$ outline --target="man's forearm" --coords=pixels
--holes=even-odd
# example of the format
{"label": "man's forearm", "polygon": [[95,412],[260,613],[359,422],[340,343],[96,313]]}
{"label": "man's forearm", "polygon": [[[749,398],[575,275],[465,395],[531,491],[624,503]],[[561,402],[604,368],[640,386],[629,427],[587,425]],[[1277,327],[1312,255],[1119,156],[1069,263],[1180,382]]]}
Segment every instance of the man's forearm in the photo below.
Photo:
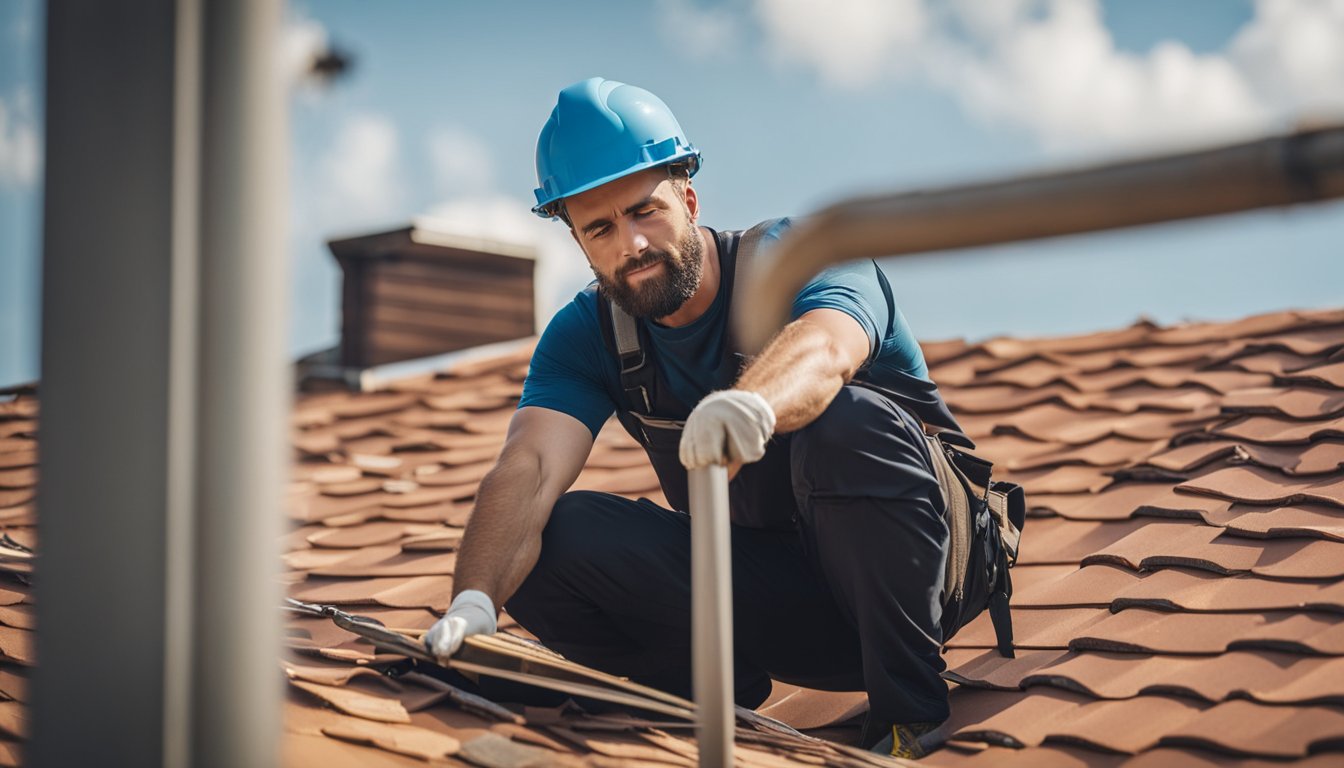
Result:
{"label": "man's forearm", "polygon": [[541,534],[559,492],[545,489],[538,462],[528,454],[510,456],[506,454],[481,482],[474,511],[468,524],[458,556],[454,577],[454,596],[467,589],[479,590],[490,596],[498,608],[514,594],[536,563],[540,552]]}
{"label": "man's forearm", "polygon": [[804,319],[785,326],[741,375],[734,387],[759,393],[774,408],[776,419],[775,432],[789,432],[802,428],[818,417],[832,401],[841,388],[853,375],[857,366],[826,330]]}

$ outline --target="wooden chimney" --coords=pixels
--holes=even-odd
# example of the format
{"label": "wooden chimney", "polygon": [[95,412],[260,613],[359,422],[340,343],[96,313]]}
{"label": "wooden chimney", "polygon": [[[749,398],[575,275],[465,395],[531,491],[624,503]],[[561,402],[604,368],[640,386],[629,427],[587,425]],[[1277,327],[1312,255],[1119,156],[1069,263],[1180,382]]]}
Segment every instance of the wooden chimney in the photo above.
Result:
{"label": "wooden chimney", "polygon": [[327,242],[343,271],[342,328],[340,365],[352,368],[365,368],[535,335],[536,331],[534,297],[535,251],[528,247],[444,233],[417,222],[406,228]]}

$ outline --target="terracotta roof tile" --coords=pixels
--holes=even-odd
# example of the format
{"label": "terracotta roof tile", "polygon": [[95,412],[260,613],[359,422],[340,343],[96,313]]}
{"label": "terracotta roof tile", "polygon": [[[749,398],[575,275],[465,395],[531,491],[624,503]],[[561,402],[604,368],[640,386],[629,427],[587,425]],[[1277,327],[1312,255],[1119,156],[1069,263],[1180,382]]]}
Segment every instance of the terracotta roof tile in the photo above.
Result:
{"label": "terracotta roof tile", "polygon": [[1279,758],[1305,757],[1318,748],[1332,746],[1337,750],[1344,741],[1344,712],[1328,707],[1266,706],[1247,701],[1230,701],[1218,705],[1168,731],[1163,738],[1165,744],[1209,747],[1236,752],[1246,755]]}
{"label": "terracotta roof tile", "polygon": [[[1172,697],[1142,697],[1120,701],[1098,700],[1080,694],[1044,688],[1024,698],[1009,692],[959,690],[953,693],[953,713],[949,733],[952,740],[984,741],[1015,747],[1039,746],[1048,738],[1082,744],[1102,750],[1133,754],[1156,746],[1165,732],[1197,717],[1208,705]],[[1122,722],[1125,728],[1115,727]]]}
{"label": "terracotta roof tile", "polygon": [[1344,417],[1318,421],[1300,421],[1268,416],[1247,416],[1217,425],[1210,430],[1215,436],[1246,439],[1252,442],[1274,445],[1304,444],[1327,437],[1344,438]]}
{"label": "terracotta roof tile", "polygon": [[[1116,650],[1142,653],[1215,654],[1237,649],[1287,650],[1298,653],[1332,655],[1344,655],[1344,617],[1318,613],[1269,612],[1261,613],[1176,613],[1139,608],[1130,608],[1089,623],[1067,644],[1073,650]],[[1077,609],[1058,609],[1036,613],[1054,614]],[[1043,624],[1049,617],[1041,617],[1036,620]]]}
{"label": "terracotta roof tile", "polygon": [[[924,760],[933,765],[1336,765],[1344,749],[1344,446],[1344,309],[1327,312],[1279,312],[1238,321],[1161,328],[1145,321],[1116,331],[1060,338],[926,343],[932,376],[1000,476],[1025,483],[1031,512],[1015,577],[1016,659],[999,657],[989,621],[981,616],[949,642],[947,676],[953,683],[952,745]],[[296,460],[287,499],[294,530],[284,541],[291,596],[310,602],[343,606],[415,635],[430,625],[450,601],[457,545],[479,483],[499,450],[531,351],[525,346],[516,352],[393,384],[385,393],[304,395],[290,421]],[[392,658],[325,619],[294,615],[289,621],[293,654],[286,718],[286,765],[424,765],[427,759],[488,765],[686,765],[696,756],[690,730],[626,716],[529,709],[524,724],[463,709],[436,682],[414,673],[396,682],[377,674]],[[27,667],[35,663],[26,573],[30,572],[37,457],[37,400],[25,394],[0,405],[0,528],[12,539],[0,542],[0,766],[17,762]],[[598,437],[581,485],[662,500],[652,470],[630,437],[610,424]],[[854,738],[842,725],[863,710],[862,694],[824,694],[781,687],[765,711],[832,737]],[[742,765],[873,764],[829,745],[742,727]]]}
{"label": "terracotta roof tile", "polygon": [[1228,467],[1205,476],[1187,481],[1177,487],[1181,490],[1215,496],[1237,501],[1266,505],[1270,504],[1285,505],[1299,503],[1315,503],[1332,505],[1344,508],[1344,477],[1331,476],[1322,478],[1308,477],[1290,479],[1273,470],[1257,467]]}
{"label": "terracotta roof tile", "polygon": [[1022,565],[1080,563],[1095,553],[1101,552],[1121,540],[1140,532],[1153,523],[1139,519],[1126,519],[1115,521],[1076,521],[1060,517],[1031,519],[1027,527],[1032,530],[1032,536],[1022,538],[1018,561]]}
{"label": "terracotta roof tile", "polygon": [[1291,372],[1285,372],[1282,376],[1283,380],[1290,383],[1299,383],[1316,386],[1324,385],[1338,389],[1344,389],[1344,362],[1334,362],[1321,365],[1313,365],[1295,369]]}
{"label": "terracotta roof tile", "polygon": [[1136,516],[1151,516],[1196,519],[1225,519],[1234,505],[1227,501],[1213,497],[1176,493],[1173,483],[1117,483],[1096,494],[1038,494],[1027,498],[1031,509],[1049,512],[1070,520],[1124,520]]}
{"label": "terracotta roof tile", "polygon": [[[1314,537],[1329,538],[1336,541],[1344,541],[1344,515],[1336,507],[1307,506],[1268,509],[1260,508],[1248,508],[1244,513],[1229,520],[1226,525],[1228,530],[1243,536],[1266,537]],[[1233,512],[1240,508],[1234,504]]]}

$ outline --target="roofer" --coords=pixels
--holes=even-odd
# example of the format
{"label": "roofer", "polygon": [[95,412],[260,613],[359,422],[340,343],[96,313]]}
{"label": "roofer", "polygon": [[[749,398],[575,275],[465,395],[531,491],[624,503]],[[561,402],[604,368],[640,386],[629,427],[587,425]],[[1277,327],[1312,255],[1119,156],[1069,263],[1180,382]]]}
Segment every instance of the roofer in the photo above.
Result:
{"label": "roofer", "polygon": [[[702,159],[664,102],[642,88],[594,77],[566,88],[538,138],[536,214],[565,221],[597,278],[554,316],[540,339],[498,463],[482,482],[457,562],[453,605],[425,638],[432,653],[447,659],[469,634],[494,632],[500,605],[549,647],[578,662],[683,696],[691,696],[691,558],[686,469],[727,462],[737,472],[730,486],[737,704],[755,708],[770,694],[772,678],[812,688],[866,691],[871,702],[865,743],[889,737],[893,754],[917,755],[916,738],[949,716],[940,647],[945,637],[983,608],[996,578],[997,548],[961,545],[962,581],[979,585],[973,599],[948,583],[949,556],[957,557],[938,477],[939,443],[927,440],[925,426],[969,445],[929,376],[923,356],[880,268],[869,260],[828,269],[805,286],[792,303],[792,319],[754,360],[736,354],[729,326],[742,233],[700,226],[701,207],[692,180]],[[567,492],[587,460],[595,437],[612,413],[647,451],[671,508],[597,492]],[[786,218],[752,228],[768,244],[790,225]]]}

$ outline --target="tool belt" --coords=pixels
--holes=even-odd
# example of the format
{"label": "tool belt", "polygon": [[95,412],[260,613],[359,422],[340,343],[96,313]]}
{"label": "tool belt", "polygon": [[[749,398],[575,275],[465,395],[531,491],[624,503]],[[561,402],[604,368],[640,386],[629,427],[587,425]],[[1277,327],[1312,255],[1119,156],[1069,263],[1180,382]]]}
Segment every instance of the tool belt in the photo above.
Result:
{"label": "tool belt", "polygon": [[945,641],[984,609],[989,608],[999,652],[1006,657],[1013,658],[1013,637],[1009,602],[1012,592],[1009,570],[1016,562],[1021,533],[1025,520],[1025,498],[1022,488],[1014,483],[993,481],[991,477],[992,464],[943,439],[940,431],[925,426],[925,436],[934,472],[943,497],[950,538],[943,599],[945,609],[954,604],[958,609],[951,615],[952,623],[943,625]]}

